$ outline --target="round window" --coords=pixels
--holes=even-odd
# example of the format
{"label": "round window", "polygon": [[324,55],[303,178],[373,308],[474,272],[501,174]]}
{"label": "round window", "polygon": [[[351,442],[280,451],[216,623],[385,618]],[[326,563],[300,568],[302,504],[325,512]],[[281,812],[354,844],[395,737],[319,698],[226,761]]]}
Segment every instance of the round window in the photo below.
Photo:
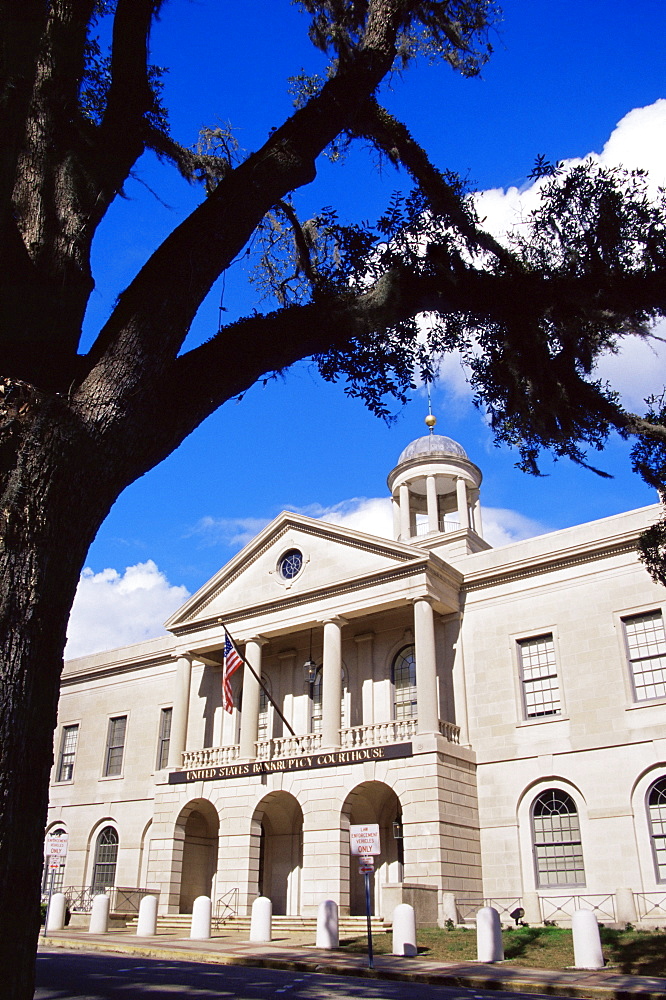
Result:
{"label": "round window", "polygon": [[294,579],[302,569],[303,563],[303,557],[301,552],[297,549],[290,549],[282,555],[278,563],[278,569],[280,574],[284,579],[289,581]]}

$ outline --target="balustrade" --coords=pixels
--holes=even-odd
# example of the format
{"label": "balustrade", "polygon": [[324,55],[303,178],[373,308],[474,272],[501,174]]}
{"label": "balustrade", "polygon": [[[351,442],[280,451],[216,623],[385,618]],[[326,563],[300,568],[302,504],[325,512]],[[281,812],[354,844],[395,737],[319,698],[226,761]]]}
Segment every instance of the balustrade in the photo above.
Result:
{"label": "balustrade", "polygon": [[[418,721],[415,717],[363,725],[340,730],[340,744],[343,749],[355,749],[410,741],[417,733]],[[322,745],[322,733],[307,734],[256,741],[256,759],[261,761],[290,758],[319,752]],[[188,751],[183,754],[183,768],[187,770],[228,765],[240,758],[240,746],[236,744],[230,746],[206,748],[194,751]],[[452,723],[440,720],[439,731],[448,742],[459,744],[460,728]]]}

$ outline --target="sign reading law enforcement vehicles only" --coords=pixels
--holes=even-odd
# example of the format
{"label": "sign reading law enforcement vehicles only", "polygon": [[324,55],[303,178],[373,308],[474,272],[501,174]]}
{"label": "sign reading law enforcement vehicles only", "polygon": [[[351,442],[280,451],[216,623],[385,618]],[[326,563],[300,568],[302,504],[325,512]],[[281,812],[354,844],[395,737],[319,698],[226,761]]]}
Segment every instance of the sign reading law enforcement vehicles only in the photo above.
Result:
{"label": "sign reading law enforcement vehicles only", "polygon": [[408,757],[412,756],[412,743],[404,743],[375,747],[307,754],[297,757],[259,761],[241,762],[234,764],[188,769],[169,773],[169,784],[186,783],[201,781],[212,781],[282,772],[314,769]]}

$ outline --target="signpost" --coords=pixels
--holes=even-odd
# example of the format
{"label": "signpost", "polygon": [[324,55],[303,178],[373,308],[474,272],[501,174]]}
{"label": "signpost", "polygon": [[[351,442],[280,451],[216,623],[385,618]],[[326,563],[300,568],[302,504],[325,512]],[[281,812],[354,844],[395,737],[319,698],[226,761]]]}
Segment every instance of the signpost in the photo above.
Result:
{"label": "signpost", "polygon": [[47,908],[44,921],[44,936],[46,936],[48,920],[55,877],[55,873],[60,867],[67,855],[69,835],[65,833],[61,834],[48,835],[45,840],[45,854],[48,859],[48,869],[50,873]]}
{"label": "signpost", "polygon": [[363,825],[350,825],[350,853],[359,857],[359,873],[364,876],[365,882],[366,911],[368,946],[368,967],[372,970],[374,961],[373,950],[371,916],[371,887],[370,878],[374,871],[374,856],[381,854],[379,828],[378,824],[367,824]]}

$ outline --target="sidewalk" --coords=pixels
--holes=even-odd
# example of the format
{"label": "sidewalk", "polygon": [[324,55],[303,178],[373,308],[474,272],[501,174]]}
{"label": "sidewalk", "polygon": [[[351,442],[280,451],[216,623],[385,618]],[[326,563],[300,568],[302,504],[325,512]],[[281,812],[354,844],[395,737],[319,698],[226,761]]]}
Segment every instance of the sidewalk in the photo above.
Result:
{"label": "sidewalk", "polygon": [[472,962],[444,963],[420,958],[404,958],[387,955],[375,955],[373,971],[367,968],[367,955],[317,949],[311,943],[311,936],[288,935],[267,944],[250,943],[228,933],[217,934],[208,941],[195,941],[164,932],[150,938],[139,938],[133,932],[116,930],[104,935],[92,935],[84,931],[65,929],[40,936],[40,948],[58,948],[123,954],[164,960],[251,966],[349,976],[418,982],[427,984],[545,994],[562,997],[593,998],[600,1000],[663,1000],[666,996],[666,979],[628,975],[612,970],[591,971],[577,970],[554,971],[527,969],[508,964],[488,965]]}

